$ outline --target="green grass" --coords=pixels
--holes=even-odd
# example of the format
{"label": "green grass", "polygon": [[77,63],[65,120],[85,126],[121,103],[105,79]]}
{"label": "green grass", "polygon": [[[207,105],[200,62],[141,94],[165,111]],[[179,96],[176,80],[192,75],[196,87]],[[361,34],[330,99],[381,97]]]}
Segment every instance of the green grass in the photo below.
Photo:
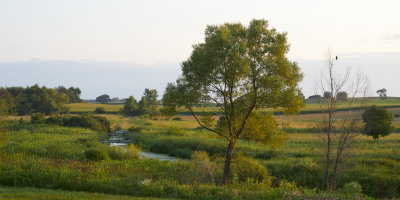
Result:
{"label": "green grass", "polygon": [[[276,116],[279,126],[284,127],[288,134],[288,139],[284,145],[278,149],[252,142],[240,140],[234,150],[235,155],[241,154],[256,160],[268,169],[270,175],[274,176],[272,187],[254,190],[257,186],[249,186],[243,181],[237,185],[217,186],[200,178],[209,172],[199,170],[198,166],[189,161],[175,163],[141,159],[130,156],[118,155],[124,152],[116,152],[107,146],[98,142],[100,135],[86,134],[94,131],[78,128],[69,128],[57,126],[24,124],[11,126],[11,130],[6,134],[7,138],[0,148],[0,185],[24,187],[33,187],[136,196],[196,199],[232,199],[233,191],[241,191],[237,199],[286,199],[287,191],[283,189],[286,185],[280,185],[280,181],[292,181],[302,187],[297,188],[304,198],[318,198],[318,190],[308,190],[303,187],[323,189],[322,172],[324,150],[321,138],[315,134],[315,125],[322,115],[317,113],[291,116]],[[119,126],[125,129],[136,126],[140,131],[127,135],[134,140],[135,145],[152,152],[168,154],[180,158],[190,159],[193,152],[201,150],[209,153],[211,163],[217,162],[224,155],[227,143],[199,126],[192,116],[179,116],[180,120],[166,120],[163,116],[150,119],[107,114],[103,116],[110,120],[113,126]],[[362,185],[364,193],[377,198],[399,198],[400,184],[400,134],[392,134],[378,140],[363,136],[358,136],[345,156],[339,187],[355,180]],[[91,150],[106,152],[103,161],[91,161],[84,152]],[[385,100],[373,99],[370,101],[381,105],[396,106],[400,103],[399,99],[389,99]],[[353,199],[354,197],[342,196],[338,192],[332,195],[346,199]],[[395,118],[394,126],[400,129],[400,118]],[[400,108],[389,108],[392,113],[400,113]],[[307,109],[317,109],[311,106]]]}
{"label": "green grass", "polygon": [[93,111],[97,108],[95,107],[104,107],[107,113],[108,112],[117,112],[124,106],[122,105],[116,104],[118,105],[111,104],[107,104],[89,103],[74,103],[70,104],[66,104],[66,106],[71,110],[69,111],[73,113],[86,112],[95,112]]}
{"label": "green grass", "polygon": [[[288,180],[296,182],[300,185],[312,188],[323,188],[322,171],[324,149],[322,139],[315,133],[315,129],[305,128],[303,122],[307,122],[309,127],[315,126],[316,121],[321,117],[321,114],[308,114],[305,115],[289,117],[279,116],[278,120],[280,123],[290,121],[287,129],[293,133],[288,133],[288,139],[284,146],[279,149],[275,149],[259,144],[240,140],[236,146],[234,153],[240,153],[257,159],[265,165],[271,174],[277,178],[275,184],[281,180]],[[370,137],[360,135],[356,137],[352,146],[345,155],[345,161],[342,166],[345,168],[341,171],[343,175],[339,182],[339,188],[346,183],[353,181],[359,182],[365,189],[366,194],[377,197],[400,197],[396,191],[400,191],[400,134],[394,133],[386,137],[375,140]],[[139,126],[145,127],[145,132],[131,134],[136,138],[135,143],[150,151],[168,154],[172,156],[183,158],[189,158],[192,152],[198,150],[206,151],[211,155],[224,155],[227,146],[226,142],[218,138],[213,134],[208,132],[203,129],[197,129],[198,126],[192,117],[183,117],[182,120],[176,121],[141,119],[135,119],[132,122]],[[172,135],[168,134],[168,125],[175,127],[180,127],[184,132],[183,136]],[[300,128],[290,128],[294,126]]]}
{"label": "green grass", "polygon": [[[0,199],[9,200],[68,200],[97,200],[101,199],[110,200],[145,200],[150,198],[135,197],[118,195],[114,195],[98,193],[78,192],[69,191],[63,190],[57,190],[45,189],[33,188],[11,187],[0,187]],[[151,199],[157,200],[160,198],[152,198]]]}
{"label": "green grass", "polygon": [[[87,103],[75,103],[71,104],[67,104],[66,106],[69,107],[72,113],[82,113],[93,112],[98,107],[104,107],[107,113],[114,114],[118,112],[124,106],[121,104],[109,104]],[[379,98],[372,97],[368,97],[365,102],[369,105],[376,105],[386,107],[400,107],[400,97],[390,97],[383,100]],[[305,108],[304,106],[301,110],[301,113],[304,114],[316,113],[320,112],[320,108],[319,103],[315,100],[306,100]],[[195,112],[202,112],[202,111],[210,113],[217,113],[218,109],[214,106],[210,106],[193,108]],[[344,109],[348,107],[348,101],[342,101],[338,103],[337,109],[341,110],[339,109]],[[280,113],[279,109],[275,110],[271,108],[263,108],[259,111],[267,112],[271,112],[275,111],[277,115]],[[179,109],[178,113],[187,115],[191,114],[183,109]],[[357,100],[352,107],[356,107],[360,105],[361,100]]]}

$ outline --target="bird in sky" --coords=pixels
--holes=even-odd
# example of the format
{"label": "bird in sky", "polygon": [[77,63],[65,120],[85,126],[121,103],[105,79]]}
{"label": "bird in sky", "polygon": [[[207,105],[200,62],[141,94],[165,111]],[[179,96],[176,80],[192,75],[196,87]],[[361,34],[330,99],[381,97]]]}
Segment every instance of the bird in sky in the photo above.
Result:
{"label": "bird in sky", "polygon": [[338,56],[336,56],[336,60],[338,60]]}

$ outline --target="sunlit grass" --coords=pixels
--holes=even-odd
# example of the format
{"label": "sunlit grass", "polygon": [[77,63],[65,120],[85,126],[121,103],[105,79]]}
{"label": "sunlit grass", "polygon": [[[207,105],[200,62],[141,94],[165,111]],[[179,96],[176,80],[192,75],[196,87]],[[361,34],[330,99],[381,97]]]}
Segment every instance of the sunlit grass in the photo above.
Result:
{"label": "sunlit grass", "polygon": [[106,111],[111,112],[117,112],[124,106],[122,105],[116,105],[106,104],[88,103],[73,103],[71,104],[66,104],[67,107],[71,109],[69,110],[72,112],[95,112],[93,111],[97,108],[95,107],[104,107]]}

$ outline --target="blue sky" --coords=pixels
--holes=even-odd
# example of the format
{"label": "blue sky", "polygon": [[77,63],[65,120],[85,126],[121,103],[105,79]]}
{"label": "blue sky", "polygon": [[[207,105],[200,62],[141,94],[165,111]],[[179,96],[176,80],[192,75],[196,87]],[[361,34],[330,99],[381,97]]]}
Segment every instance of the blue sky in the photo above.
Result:
{"label": "blue sky", "polygon": [[216,1],[206,0],[202,1],[176,0],[167,1],[103,0],[2,0],[0,6],[0,86],[25,86],[37,83],[51,87],[62,85],[79,87],[83,90],[82,98],[93,98],[104,93],[114,97],[125,97],[132,95],[139,99],[145,87],[155,88],[162,92],[167,82],[175,81],[180,72],[180,63],[190,55],[192,45],[203,41],[206,25],[230,22],[240,22],[246,25],[252,18],[263,18],[270,21],[270,26],[281,32],[287,32],[291,50],[288,55],[290,59],[299,63],[305,76],[302,86],[306,96],[313,94],[313,85],[324,62],[326,50],[330,47],[341,59],[339,64],[341,68],[349,66],[363,71],[370,77],[372,92],[385,86],[390,96],[400,96],[400,89],[394,81],[400,70],[400,26],[398,22],[400,18],[400,1],[345,0],[263,1]]}

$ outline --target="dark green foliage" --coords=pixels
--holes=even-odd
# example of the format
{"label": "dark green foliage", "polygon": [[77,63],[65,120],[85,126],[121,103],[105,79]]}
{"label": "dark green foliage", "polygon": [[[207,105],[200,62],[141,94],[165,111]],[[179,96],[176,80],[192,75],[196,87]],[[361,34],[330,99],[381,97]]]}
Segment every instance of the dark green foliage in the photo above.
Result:
{"label": "dark green foliage", "polygon": [[364,123],[363,133],[369,136],[371,136],[375,139],[389,135],[393,130],[394,128],[391,124],[393,119],[391,113],[385,109],[374,105],[371,106],[366,108],[362,116]]}
{"label": "dark green foliage", "polygon": [[123,114],[130,116],[138,115],[139,113],[139,107],[138,107],[136,99],[132,96],[131,96],[125,101],[124,106],[121,111],[122,111]]}
{"label": "dark green foliage", "polygon": [[323,98],[331,98],[332,96],[331,92],[327,91],[325,91],[323,95]]}
{"label": "dark green foliage", "polygon": [[101,95],[96,98],[96,102],[100,103],[105,104],[109,103],[111,100],[109,95],[105,94]]}
{"label": "dark green foliage", "polygon": [[51,124],[56,124],[69,127],[79,127],[88,128],[96,131],[107,132],[111,132],[110,123],[105,117],[91,115],[73,116],[66,115],[64,116],[58,116],[50,117],[46,119],[46,123]]}
{"label": "dark green foliage", "polygon": [[96,107],[95,111],[94,112],[94,113],[99,114],[105,114],[106,112],[105,108],[103,107]]}
{"label": "dark green foliage", "polygon": [[33,86],[25,88],[20,95],[20,100],[17,106],[17,111],[19,115],[24,115],[38,112],[43,113],[47,115],[60,113],[64,104],[68,102],[68,96],[62,93],[58,93],[57,89],[52,89],[44,87],[39,87],[37,84]]}
{"label": "dark green foliage", "polygon": [[343,92],[345,91],[341,92],[338,92],[336,96],[338,99],[339,100],[346,100],[348,96],[347,92]]}
{"label": "dark green foliage", "polygon": [[31,113],[31,123],[36,124],[41,124],[46,122],[46,119],[44,114],[42,113]]}
{"label": "dark green foliage", "polygon": [[175,117],[171,120],[180,121],[183,119],[180,117]]}
{"label": "dark green foliage", "polygon": [[383,89],[377,90],[377,94],[378,93],[380,98],[382,99],[386,99],[387,97],[387,90],[385,88],[381,88]]}
{"label": "dark green foliage", "polygon": [[17,113],[20,115],[25,115],[38,112],[43,113],[47,115],[52,114],[57,114],[59,113],[64,114],[69,113],[69,109],[63,105],[69,103],[82,102],[79,96],[80,94],[80,89],[71,87],[72,88],[67,89],[63,86],[60,86],[54,89],[43,87],[39,87],[36,83],[36,85],[26,88],[18,87],[0,88],[0,98],[5,99],[9,114]]}
{"label": "dark green foliage", "polygon": [[84,152],[85,157],[89,160],[92,161],[98,161],[107,160],[109,157],[107,153],[107,152],[100,150],[102,149],[91,148],[93,149],[89,149]]}
{"label": "dark green foliage", "polygon": [[139,102],[139,115],[142,115],[152,117],[158,114],[157,106],[158,102],[157,100],[158,94],[156,90],[155,89],[149,90],[151,89],[146,88],[140,101]]}
{"label": "dark green foliage", "polygon": [[313,96],[309,96],[308,99],[317,99],[321,98],[321,95],[311,95]]}
{"label": "dark green foliage", "polygon": [[81,91],[77,86],[76,88],[72,87],[68,88],[68,89],[63,86],[58,86],[60,87],[55,88],[58,92],[60,94],[66,94],[64,95],[68,96],[68,102],[65,103],[78,103],[83,102],[81,98],[80,97]]}
{"label": "dark green foliage", "polygon": [[1,105],[5,107],[5,111],[6,110],[8,114],[11,114],[16,112],[16,101],[13,95],[5,88],[0,88],[0,99],[2,100]]}

